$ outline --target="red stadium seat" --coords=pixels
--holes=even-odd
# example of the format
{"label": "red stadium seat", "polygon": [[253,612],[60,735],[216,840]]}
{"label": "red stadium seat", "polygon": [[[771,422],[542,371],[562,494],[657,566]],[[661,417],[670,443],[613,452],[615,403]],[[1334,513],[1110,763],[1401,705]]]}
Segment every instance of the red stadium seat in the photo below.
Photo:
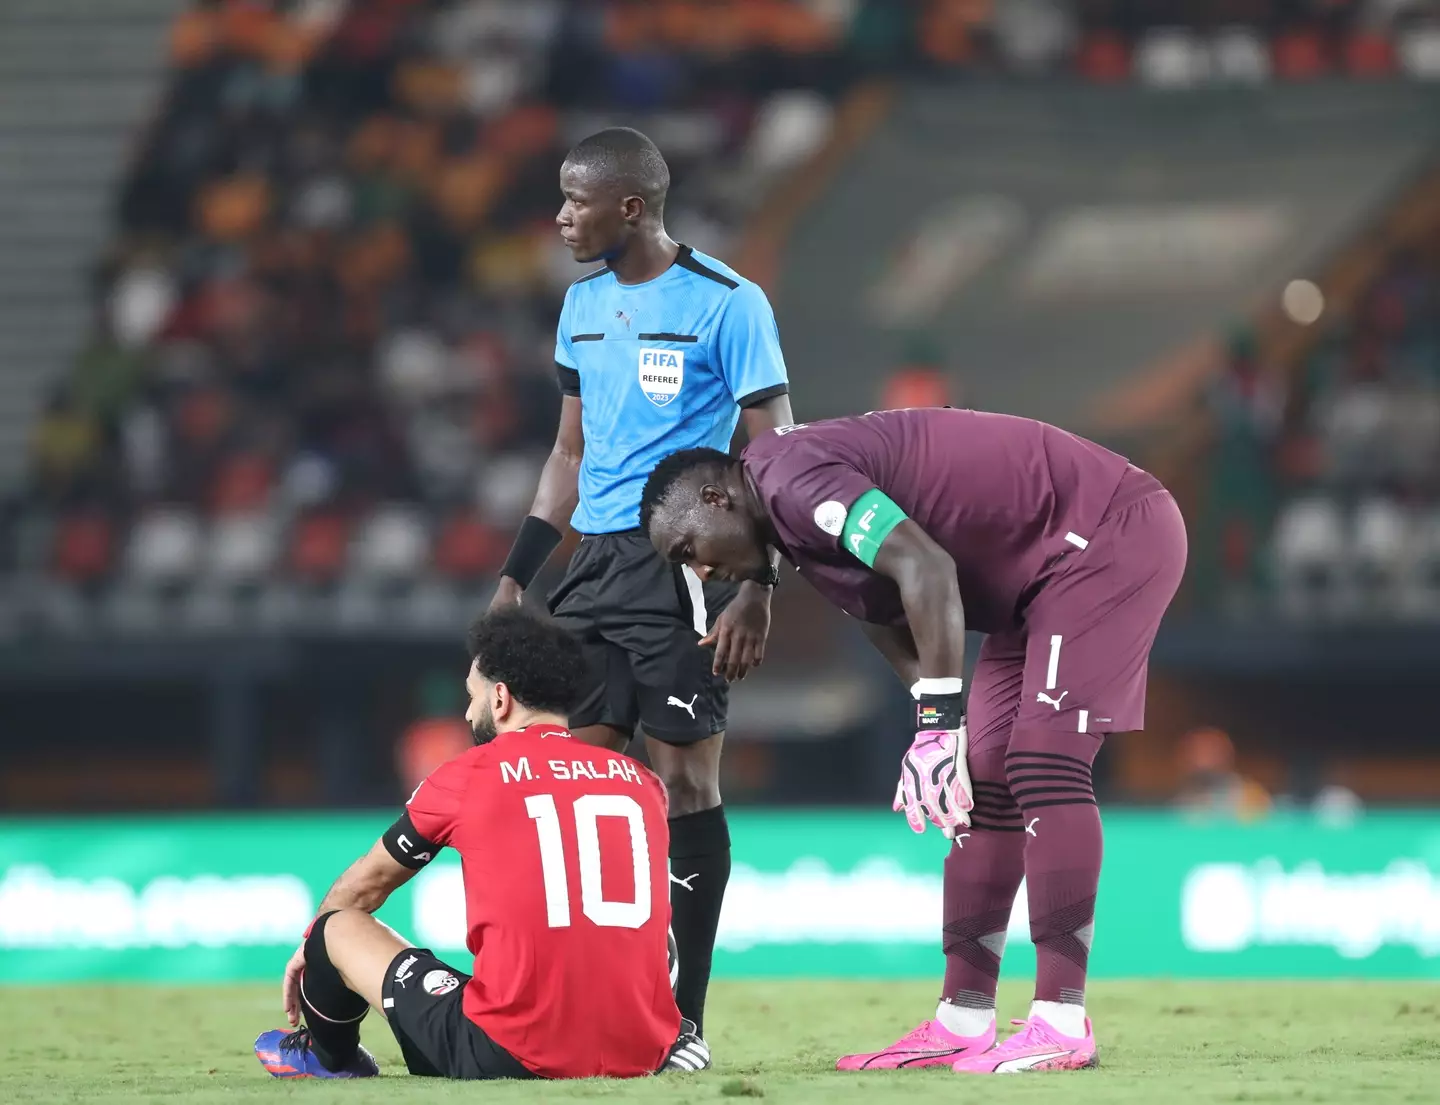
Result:
{"label": "red stadium seat", "polygon": [[1383,35],[1372,33],[1360,33],[1347,39],[1344,45],[1343,61],[1346,74],[1355,77],[1387,77],[1394,74],[1396,67],[1395,52],[1389,39]]}
{"label": "red stadium seat", "polygon": [[415,788],[439,766],[473,747],[473,737],[469,724],[459,717],[421,718],[410,725],[403,734],[397,748],[397,765],[403,786],[408,790]]}
{"label": "red stadium seat", "polygon": [[55,533],[52,562],[52,569],[57,576],[74,583],[85,583],[97,580],[108,574],[113,564],[115,539],[114,530],[109,520],[100,513],[87,511],[68,516],[61,521]]}
{"label": "red stadium seat", "polygon": [[881,395],[881,408],[889,410],[944,406],[950,401],[948,379],[941,373],[925,369],[900,370],[887,380]]}
{"label": "red stadium seat", "polygon": [[323,511],[303,517],[295,526],[288,560],[291,574],[304,581],[318,584],[332,582],[339,577],[345,563],[351,528],[351,520],[338,512]]}
{"label": "red stadium seat", "polygon": [[434,565],[441,574],[457,580],[471,580],[495,574],[503,563],[510,545],[510,536],[482,523],[471,511],[463,511],[448,519],[442,529],[434,551]]}
{"label": "red stadium seat", "polygon": [[1130,58],[1128,46],[1119,35],[1108,32],[1099,32],[1088,37],[1082,44],[1077,56],[1077,69],[1085,79],[1098,83],[1116,83],[1127,80],[1130,74]]}
{"label": "red stadium seat", "polygon": [[1283,33],[1274,44],[1274,65],[1276,74],[1284,80],[1311,80],[1325,75],[1331,70],[1331,61],[1326,44],[1318,31],[1300,30]]}

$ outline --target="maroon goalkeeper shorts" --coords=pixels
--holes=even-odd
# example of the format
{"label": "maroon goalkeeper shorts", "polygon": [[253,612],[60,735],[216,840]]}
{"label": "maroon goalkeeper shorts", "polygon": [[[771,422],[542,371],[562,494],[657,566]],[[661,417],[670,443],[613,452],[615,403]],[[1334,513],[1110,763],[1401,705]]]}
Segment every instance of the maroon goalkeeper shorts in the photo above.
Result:
{"label": "maroon goalkeeper shorts", "polygon": [[1100,734],[1143,729],[1149,654],[1161,621],[1178,588],[1188,558],[1185,525],[1173,497],[1153,476],[1133,466],[1126,474],[1094,534],[1077,536],[1087,544],[1066,555],[1027,608],[1022,631],[989,635],[981,648],[968,699],[972,750],[1008,741],[1012,726]]}

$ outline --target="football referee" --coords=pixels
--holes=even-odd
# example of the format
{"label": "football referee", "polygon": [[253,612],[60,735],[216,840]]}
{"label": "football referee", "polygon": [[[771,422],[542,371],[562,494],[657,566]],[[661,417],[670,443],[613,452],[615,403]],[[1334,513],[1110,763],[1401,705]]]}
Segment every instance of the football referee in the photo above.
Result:
{"label": "football referee", "polygon": [[494,605],[515,604],[558,544],[567,520],[583,539],[548,607],[584,644],[591,677],[582,704],[571,716],[573,733],[586,742],[622,750],[641,727],[651,763],[669,791],[673,927],[680,960],[677,1001],[683,1016],[701,1026],[721,905],[731,866],[729,833],[719,790],[719,762],[726,723],[728,686],[762,661],[770,620],[770,596],[777,579],[775,563],[760,578],[702,583],[692,570],[660,559],[639,527],[639,501],[647,476],[665,455],[701,445],[727,450],[742,413],[749,438],[792,423],[787,376],[772,308],[762,290],[719,261],[672,240],[662,224],[670,170],[654,143],[634,129],[612,128],[593,134],[570,151],[559,173],[564,202],[556,218],[562,238],[578,262],[605,264],[568,288],[558,325],[555,359],[563,397],[559,429],[533,504],[503,570]]}

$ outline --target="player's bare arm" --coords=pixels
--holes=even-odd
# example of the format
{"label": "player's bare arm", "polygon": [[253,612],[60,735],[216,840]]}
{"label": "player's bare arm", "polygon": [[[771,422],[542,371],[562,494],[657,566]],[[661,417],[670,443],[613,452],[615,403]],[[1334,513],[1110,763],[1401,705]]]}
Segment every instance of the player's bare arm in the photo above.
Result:
{"label": "player's bare arm", "polygon": [[949,836],[968,824],[973,795],[966,756],[968,737],[964,720],[963,673],[965,618],[954,558],[877,488],[861,496],[847,515],[844,528],[845,546],[877,573],[895,582],[906,618],[907,642],[894,633],[873,639],[885,654],[912,661],[915,677],[910,689],[917,702],[915,737],[903,760],[893,808],[903,812],[914,831],[922,833],[928,821]]}
{"label": "player's bare arm", "polygon": [[899,591],[917,656],[918,679],[960,679],[963,673],[965,620],[954,559],[913,521],[906,518],[893,528],[878,549],[873,566],[875,571],[894,580]]}
{"label": "player's bare arm", "polygon": [[[748,672],[763,662],[770,623],[770,602],[774,585],[754,580],[746,580],[741,585],[734,601],[719,615],[702,645],[715,647],[713,671],[731,681],[743,679]],[[788,393],[780,394],[743,409],[742,418],[748,439],[752,440],[777,428],[794,424]],[[771,548],[769,552],[771,565],[778,570],[779,552]]]}
{"label": "player's bare arm", "polygon": [[519,603],[524,590],[560,542],[564,530],[579,500],[578,479],[585,446],[582,422],[582,402],[579,395],[562,395],[561,413],[555,442],[542,470],[534,502],[504,568],[491,607]]}
{"label": "player's bare arm", "polygon": [[914,639],[908,626],[891,626],[861,623],[862,629],[868,639],[889,663],[897,675],[906,686],[913,686],[919,679],[919,659]]}
{"label": "player's bare arm", "polygon": [[[391,857],[382,840],[377,841],[367,853],[355,861],[334,883],[323,898],[316,915],[322,916],[333,911],[351,909],[372,914],[382,906],[392,893],[412,877],[416,871],[403,866]],[[303,941],[286,965],[282,985],[283,1007],[291,1026],[299,1025],[301,1013],[299,989],[300,977],[305,965],[304,945]]]}
{"label": "player's bare arm", "polygon": [[355,861],[336,881],[323,898],[317,914],[342,909],[357,909],[371,914],[379,909],[393,892],[408,881],[417,871],[404,866],[392,858],[382,839],[377,841],[367,853]]}

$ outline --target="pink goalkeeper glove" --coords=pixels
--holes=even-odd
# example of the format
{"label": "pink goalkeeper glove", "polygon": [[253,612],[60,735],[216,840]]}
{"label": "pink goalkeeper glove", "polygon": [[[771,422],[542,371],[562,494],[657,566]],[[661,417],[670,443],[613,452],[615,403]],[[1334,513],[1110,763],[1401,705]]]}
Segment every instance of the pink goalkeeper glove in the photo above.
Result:
{"label": "pink goalkeeper glove", "polygon": [[935,730],[918,733],[911,747],[902,760],[902,772],[893,806],[896,813],[903,810],[913,832],[923,833],[927,821],[941,829],[945,836],[953,839],[956,829],[970,826],[969,812],[974,806],[966,756],[968,734],[963,722],[958,730]]}
{"label": "pink goalkeeper glove", "polygon": [[[917,730],[914,741],[902,760],[901,775],[892,809],[903,811],[913,831],[922,834],[927,820],[939,828],[947,838],[953,838],[958,828],[970,826],[969,812],[974,803],[967,761],[968,739],[959,690],[960,680],[922,680],[913,690],[919,704],[917,710]],[[935,694],[932,689],[933,684],[942,684],[945,693]]]}

